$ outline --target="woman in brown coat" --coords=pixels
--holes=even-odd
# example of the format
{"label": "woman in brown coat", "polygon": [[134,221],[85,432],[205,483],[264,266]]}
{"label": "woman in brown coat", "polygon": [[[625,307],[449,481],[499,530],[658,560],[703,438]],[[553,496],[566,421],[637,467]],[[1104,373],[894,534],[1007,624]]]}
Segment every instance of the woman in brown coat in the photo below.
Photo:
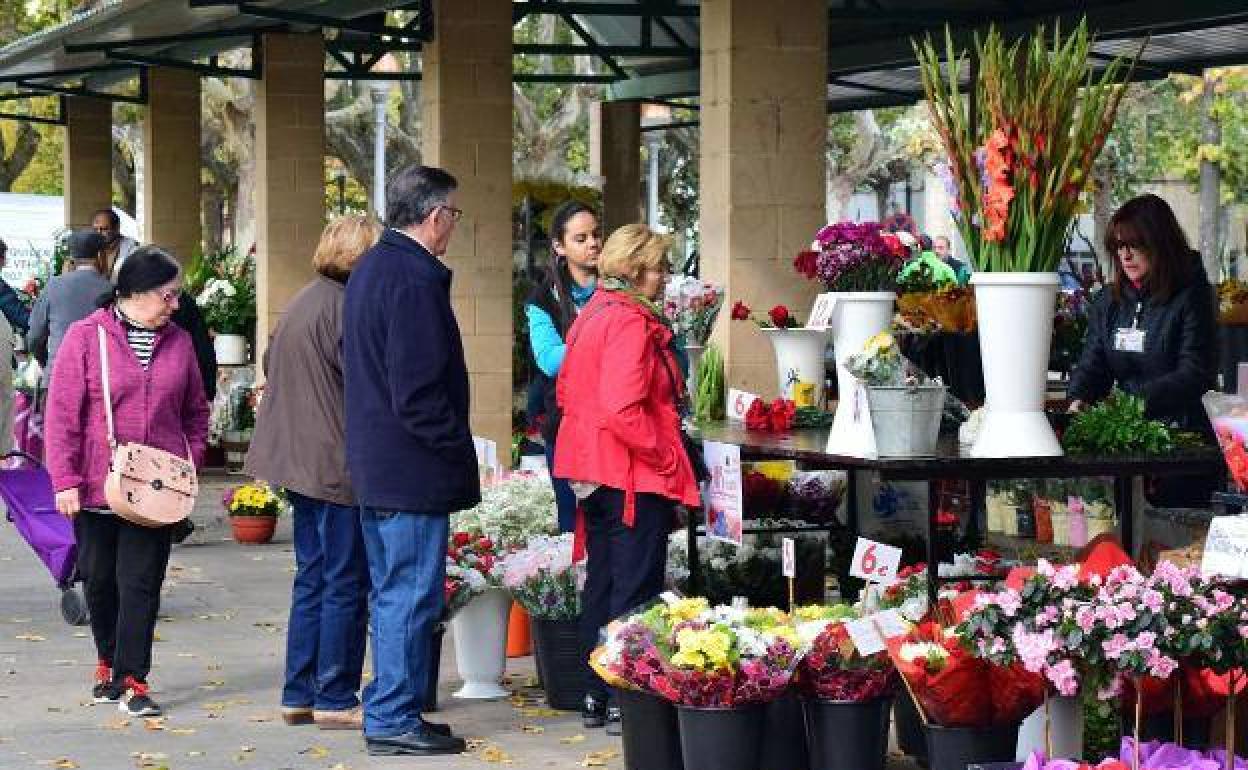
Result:
{"label": "woman in brown coat", "polygon": [[257,412],[256,425],[245,468],[248,474],[285,489],[293,508],[296,565],[287,642],[286,675],[282,698],[282,716],[289,725],[314,722],[324,729],[362,729],[362,715],[358,693],[365,650],[369,580],[360,521],[345,462],[343,373],[341,363],[341,322],[345,283],[358,258],[377,241],[382,229],[373,219],[350,215],[331,222],[324,231],[312,262],[319,274],[295,296],[274,333],[265,356],[266,389]]}

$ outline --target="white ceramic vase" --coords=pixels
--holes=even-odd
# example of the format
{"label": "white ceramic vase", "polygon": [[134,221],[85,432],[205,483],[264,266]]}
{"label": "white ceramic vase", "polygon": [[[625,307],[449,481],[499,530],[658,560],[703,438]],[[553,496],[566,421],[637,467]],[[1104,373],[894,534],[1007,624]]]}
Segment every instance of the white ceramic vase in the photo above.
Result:
{"label": "white ceramic vase", "polygon": [[[1051,759],[1080,759],[1083,749],[1083,714],[1078,696],[1050,696],[1047,703],[1049,740],[1052,750]],[[1045,736],[1046,707],[1043,705],[1021,723],[1016,750],[1016,761],[1026,761],[1033,752],[1047,752]]]}
{"label": "white ceramic vase", "polygon": [[894,292],[837,292],[832,317],[833,340],[838,390],[838,400],[827,448],[832,453],[868,457],[876,456],[874,433],[869,419],[865,418],[864,399],[857,396],[857,381],[845,366],[849,357],[862,351],[867,341],[872,337],[891,328],[896,296]]}
{"label": "white ceramic vase", "polygon": [[234,334],[217,334],[213,340],[214,349],[217,363],[224,366],[232,366],[245,365],[247,361],[247,341],[245,336]]}
{"label": "white ceramic vase", "polygon": [[772,344],[776,362],[778,397],[794,399],[794,384],[798,381],[815,383],[815,404],[821,403],[824,389],[825,371],[825,358],[828,336],[827,330],[814,328],[795,328],[785,329],[765,328],[761,330]]}
{"label": "white ceramic vase", "polygon": [[507,697],[510,693],[500,685],[505,669],[508,619],[512,601],[511,596],[502,588],[490,588],[472,600],[452,617],[451,624],[457,667],[463,684],[453,697],[468,699],[497,699]]}
{"label": "white ceramic vase", "polygon": [[1049,355],[1059,278],[1056,273],[996,273],[980,272],[972,276],[971,283],[975,290],[982,366],[986,395],[984,418],[977,438],[971,449],[971,455],[977,457],[1015,457],[1058,456],[1064,454],[1044,411]]}

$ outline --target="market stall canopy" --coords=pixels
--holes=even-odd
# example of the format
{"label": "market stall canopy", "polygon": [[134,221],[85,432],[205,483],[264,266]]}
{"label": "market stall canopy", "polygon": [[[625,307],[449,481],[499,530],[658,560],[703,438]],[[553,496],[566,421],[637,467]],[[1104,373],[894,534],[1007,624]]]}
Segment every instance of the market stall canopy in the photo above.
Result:
{"label": "market stall canopy", "polygon": [[[328,78],[419,78],[419,72],[378,72],[372,69],[389,50],[415,51],[437,30],[430,0],[100,0],[66,22],[0,48],[0,99],[47,93],[98,95],[143,102],[143,71],[150,66],[182,66],[209,75],[257,77],[262,63],[253,42],[265,31],[326,31]],[[922,96],[911,40],[950,27],[959,43],[969,44],[975,31],[994,21],[1012,35],[1027,33],[1037,24],[1058,22],[1070,28],[1085,14],[1097,36],[1096,57],[1103,60],[1135,51],[1148,39],[1144,57],[1132,75],[1138,79],[1160,78],[1171,72],[1200,72],[1203,68],[1248,62],[1248,6],[1240,0],[929,0],[829,0],[828,104],[830,112],[912,103]],[[699,89],[699,3],[695,0],[523,0],[513,3],[516,21],[535,14],[558,17],[576,40],[570,44],[516,44],[517,57],[543,57],[585,54],[597,63],[592,72],[520,72],[515,79],[554,82],[590,82],[608,85],[612,98],[665,99],[696,96]],[[386,11],[407,11],[409,21],[398,27]],[[234,49],[252,52],[230,57],[226,66],[218,56]]]}

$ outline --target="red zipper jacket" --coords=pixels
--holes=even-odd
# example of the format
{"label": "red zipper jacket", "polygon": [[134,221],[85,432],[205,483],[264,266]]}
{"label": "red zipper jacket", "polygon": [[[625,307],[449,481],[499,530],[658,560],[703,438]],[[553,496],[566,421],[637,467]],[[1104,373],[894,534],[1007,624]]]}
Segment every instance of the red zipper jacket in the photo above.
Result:
{"label": "red zipper jacket", "polygon": [[[625,492],[624,522],[630,527],[634,521],[636,492],[653,493],[690,506],[701,505],[699,488],[682,442],[678,406],[684,385],[678,364],[670,349],[672,332],[637,301],[621,292],[601,290],[584,307],[568,332],[568,347],[556,384],[557,401],[563,414],[556,442],[554,475],[560,478],[609,486]],[[581,529],[578,511],[578,537]]]}

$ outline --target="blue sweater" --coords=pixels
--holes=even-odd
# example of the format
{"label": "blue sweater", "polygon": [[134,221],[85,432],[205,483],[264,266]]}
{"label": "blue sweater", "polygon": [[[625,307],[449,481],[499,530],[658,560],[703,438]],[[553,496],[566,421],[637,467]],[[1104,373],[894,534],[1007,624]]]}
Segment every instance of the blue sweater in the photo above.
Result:
{"label": "blue sweater", "polygon": [[[530,303],[525,305],[525,311],[529,327],[529,338],[535,361],[539,369],[548,377],[553,378],[557,375],[566,351],[566,345],[553,320],[545,310],[534,304]],[[593,295],[596,288],[596,282],[585,287],[574,284],[570,290],[573,303],[579,312]]]}
{"label": "blue sweater", "polygon": [[477,461],[469,423],[469,382],[461,336],[450,302],[451,271],[413,239],[398,231],[386,230],[379,242],[361,257],[347,284],[343,313],[343,357],[346,415],[347,463],[359,503],[374,509],[443,514],[475,506],[480,500]]}

